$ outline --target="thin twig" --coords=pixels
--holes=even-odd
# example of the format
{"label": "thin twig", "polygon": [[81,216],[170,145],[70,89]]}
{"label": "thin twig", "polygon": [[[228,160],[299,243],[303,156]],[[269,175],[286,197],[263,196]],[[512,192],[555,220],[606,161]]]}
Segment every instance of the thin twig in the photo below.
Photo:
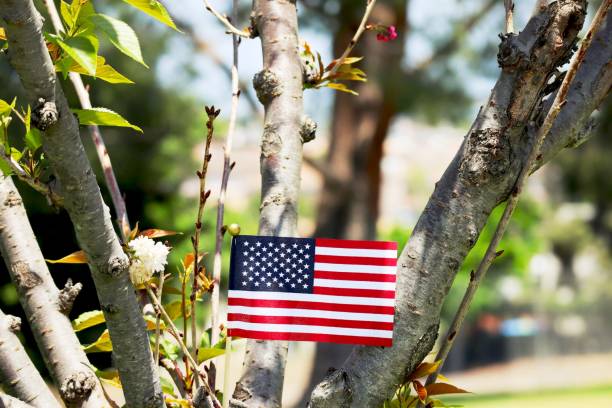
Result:
{"label": "thin twig", "polygon": [[[160,311],[156,315],[156,324],[155,331],[156,335],[155,340],[155,356],[154,360],[157,365],[160,361],[160,334],[161,330],[160,325]],[[165,276],[163,270],[160,274],[159,283],[157,290],[157,298],[162,299]]]}
{"label": "thin twig", "polygon": [[[213,107],[210,108],[206,107],[206,111],[208,118],[206,123],[207,131],[201,170],[196,172],[199,179],[199,203],[194,235],[192,241],[194,253],[193,270],[193,281],[190,299],[191,305],[191,342],[194,361],[197,357],[197,341],[196,318],[196,304],[198,289],[198,281],[200,269],[199,254],[200,238],[202,227],[202,219],[204,207],[210,192],[206,190],[206,176],[211,156],[210,151],[210,147],[214,131],[214,121],[220,112]],[[198,380],[196,376],[195,384],[197,389],[198,384]]]}
{"label": "thin twig", "polygon": [[[196,50],[205,55],[220,68],[230,81],[232,80],[232,66],[224,61],[223,59],[211,45],[199,37],[191,25],[186,22],[175,19],[174,20],[178,27],[189,36]],[[253,114],[259,117],[263,118],[263,113],[260,108],[260,105],[244,80],[239,80],[239,87],[241,91],[241,96],[244,96]]]}
{"label": "thin twig", "polygon": [[[106,184],[113,203],[122,240],[125,244],[130,233],[130,227],[125,202],[121,193],[105,143],[97,125],[88,126],[103,172]],[[75,72],[70,72],[69,77],[77,95],[80,104],[83,109],[92,109],[89,93],[84,84],[80,75]],[[65,31],[57,9],[53,0],[43,0],[56,34],[59,34]]]}
{"label": "thin twig", "polygon": [[[233,165],[230,160],[233,138],[235,131],[240,91],[238,68],[238,48],[240,44],[240,38],[234,34],[232,37],[233,55],[233,61],[231,69],[231,77],[232,89],[231,106],[228,130],[225,142],[224,151],[224,161],[221,184],[218,201],[217,210],[216,231],[215,250],[214,254],[213,273],[214,284],[211,299],[212,312],[211,325],[211,344],[216,344],[219,338],[219,309],[220,287],[222,263],[222,248],[224,232],[224,212],[228,181]],[[233,0],[232,9],[233,19],[237,19],[237,0]]]}
{"label": "thin twig", "polygon": [[201,378],[205,388],[217,408],[221,408],[221,405],[213,392],[208,385],[205,373],[200,369],[199,369],[195,359],[191,356],[187,347],[184,342],[180,340],[179,332],[172,320],[163,307],[160,301],[149,285],[147,285],[146,289],[150,298],[158,309],[165,322],[170,328],[180,347],[183,353],[188,359],[198,373],[197,377]]}
{"label": "thin twig", "polygon": [[214,9],[208,0],[204,0],[205,5],[206,9],[210,12],[227,28],[228,32],[234,35],[245,38],[253,38],[253,31],[248,31],[241,30],[235,27],[226,16],[224,16]]}
{"label": "thin twig", "polygon": [[26,171],[22,168],[20,164],[7,154],[0,154],[0,160],[4,161],[18,178],[27,184],[33,189],[46,197],[48,201],[52,206],[58,208],[63,206],[63,197],[54,192],[50,185],[28,175]]}
{"label": "thin twig", "polygon": [[334,66],[327,75],[327,77],[332,77],[338,70],[342,64],[345,59],[349,56],[353,49],[355,47],[364,31],[365,31],[367,22],[374,7],[376,0],[367,0],[367,4],[366,9],[363,16],[358,28],[353,37],[347,46],[343,53]]}
{"label": "thin twig", "polygon": [[576,74],[577,69],[583,61],[587,50],[590,45],[594,32],[598,30],[611,6],[612,0],[604,0],[592,22],[586,35],[569,66],[564,79],[558,91],[553,103],[536,136],[529,154],[518,176],[517,180],[508,200],[502,216],[498,224],[492,239],[483,258],[475,272],[471,274],[470,282],[441,347],[435,361],[442,360],[436,372],[429,376],[426,383],[428,385],[435,382],[467,314],[470,305],[481,282],[492,263],[500,253],[496,249],[505,232],[513,212],[517,205],[521,193],[533,166],[537,162],[542,144],[565,102],[570,85]]}
{"label": "thin twig", "polygon": [[505,14],[505,29],[507,34],[513,33],[514,31],[513,15],[514,11],[514,4],[513,0],[504,0]]}

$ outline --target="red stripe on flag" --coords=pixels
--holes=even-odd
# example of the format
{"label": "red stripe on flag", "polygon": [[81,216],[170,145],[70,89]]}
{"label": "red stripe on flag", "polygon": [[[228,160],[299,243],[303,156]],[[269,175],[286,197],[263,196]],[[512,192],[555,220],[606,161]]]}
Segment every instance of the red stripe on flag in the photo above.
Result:
{"label": "red stripe on flag", "polygon": [[397,250],[397,242],[368,241],[350,240],[327,239],[319,238],[315,238],[315,246],[324,247],[348,248],[359,249],[380,249]]}
{"label": "red stripe on flag", "polygon": [[395,292],[393,291],[380,290],[364,289],[357,289],[335,288],[315,286],[313,289],[313,294],[327,295],[342,296],[361,297],[384,298],[395,298]]}
{"label": "red stripe on flag", "polygon": [[361,257],[347,256],[319,255],[315,255],[315,262],[325,263],[344,264],[364,265],[385,266],[396,266],[396,259],[394,258]]}
{"label": "red stripe on flag", "polygon": [[262,339],[267,340],[307,341],[338,343],[343,344],[358,344],[372,346],[383,346],[390,347],[392,344],[392,338],[381,338],[369,337],[323,334],[297,333],[287,333],[255,331],[242,329],[234,329],[228,328],[228,336]]}
{"label": "red stripe on flag", "polygon": [[346,304],[319,302],[298,301],[276,300],[249,299],[239,298],[234,298],[230,297],[227,301],[229,306],[267,307],[278,308],[302,309],[313,310],[320,310],[344,312],[363,313],[385,314],[390,315],[394,315],[394,308],[390,306],[364,305]]}
{"label": "red stripe on flag", "polygon": [[320,318],[288,316],[261,316],[244,314],[228,313],[227,321],[239,321],[255,323],[283,324],[294,325],[302,325],[321,326],[366,329],[388,330],[393,331],[393,322],[387,322],[363,321],[340,319]]}
{"label": "red stripe on flag", "polygon": [[362,281],[385,282],[396,282],[396,275],[392,274],[359,273],[337,272],[326,271],[322,271],[316,270],[314,275],[315,279],[330,279],[339,280]]}

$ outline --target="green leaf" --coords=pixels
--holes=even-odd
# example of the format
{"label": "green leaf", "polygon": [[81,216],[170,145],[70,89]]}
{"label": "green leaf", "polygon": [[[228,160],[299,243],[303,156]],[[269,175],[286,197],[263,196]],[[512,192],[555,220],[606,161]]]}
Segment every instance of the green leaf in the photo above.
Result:
{"label": "green leaf", "polygon": [[[174,320],[181,316],[182,316],[182,306],[181,301],[174,301],[170,303],[165,305],[164,304],[164,308],[171,319]],[[190,317],[191,311],[188,303],[184,306],[186,307],[186,312],[187,316],[185,317]],[[164,291],[165,293],[166,289],[164,286]]]}
{"label": "green leaf", "polygon": [[97,28],[101,29],[115,47],[123,53],[146,67],[148,67],[146,63],[143,60],[139,41],[136,34],[129,25],[122,21],[103,14],[97,14],[90,16],[90,20]]}
{"label": "green leaf", "polygon": [[[106,64],[103,56],[97,56],[97,64],[96,73],[94,78],[103,80],[109,83],[116,84],[122,83],[129,84],[135,83],[115,70],[112,66]],[[56,72],[62,72],[65,70],[85,75],[90,75],[89,73],[72,59],[68,58],[68,61],[64,61],[65,66],[63,65],[56,64]]]}
{"label": "green leaf", "polygon": [[171,17],[166,9],[159,1],[155,0],[122,0],[125,2],[158,20],[159,21],[180,32],[180,30],[176,26]]}
{"label": "green leaf", "polygon": [[42,145],[42,138],[40,133],[38,129],[31,127],[31,108],[29,105],[25,117],[25,124],[26,130],[25,141],[28,148],[32,153],[38,150]]}
{"label": "green leaf", "polygon": [[104,352],[108,352],[112,351],[112,344],[108,330],[106,329],[95,342],[88,345],[83,346],[85,352],[88,353]]}
{"label": "green leaf", "polygon": [[210,347],[210,332],[211,331],[207,330],[202,337],[201,342],[201,346],[198,350],[198,362],[203,362],[221,355],[225,354],[226,345],[226,341],[227,337],[222,334],[220,339],[214,346]]}
{"label": "green leaf", "polygon": [[99,44],[97,39],[95,36],[89,35],[87,36],[78,36],[62,40],[56,37],[55,40],[60,47],[90,75],[95,76],[97,64],[97,55]]}
{"label": "green leaf", "polygon": [[200,363],[206,361],[224,354],[225,353],[225,349],[223,348],[219,348],[215,347],[209,348],[199,348],[198,351],[198,363]]}
{"label": "green leaf", "polygon": [[106,322],[102,311],[98,310],[94,311],[84,312],[72,321],[72,326],[74,331],[77,332],[100,324]]}
{"label": "green leaf", "polygon": [[174,395],[175,389],[174,383],[169,379],[166,377],[162,375],[160,375],[160,379],[162,390],[165,394]]}
{"label": "green leaf", "polygon": [[101,370],[96,369],[95,374],[100,380],[106,384],[112,385],[117,388],[122,388],[122,387],[117,369],[113,369]]}
{"label": "green leaf", "polygon": [[108,109],[97,107],[98,108],[84,109],[71,109],[77,116],[81,125],[94,125],[107,126],[128,127],[136,130],[142,133],[142,129],[130,123],[119,114]]}
{"label": "green leaf", "polygon": [[2,159],[0,159],[0,171],[4,176],[8,176],[12,175],[12,170],[8,164]]}
{"label": "green leaf", "polygon": [[10,113],[13,109],[16,103],[16,99],[15,98],[11,104],[9,104],[5,101],[1,99],[0,100],[0,115],[2,115],[6,113]]}
{"label": "green leaf", "polygon": [[67,2],[61,1],[60,6],[60,12],[63,20],[66,25],[68,30],[71,30],[73,27],[75,22],[73,17],[72,15],[72,11]]}
{"label": "green leaf", "polygon": [[161,350],[162,354],[168,358],[173,361],[177,361],[181,354],[181,350],[179,345],[172,341],[160,335],[160,342]]}

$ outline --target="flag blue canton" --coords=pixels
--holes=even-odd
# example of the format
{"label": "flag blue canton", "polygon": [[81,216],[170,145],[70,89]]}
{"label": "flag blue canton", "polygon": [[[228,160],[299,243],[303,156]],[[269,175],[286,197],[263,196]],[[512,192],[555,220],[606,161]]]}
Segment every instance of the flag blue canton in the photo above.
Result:
{"label": "flag blue canton", "polygon": [[241,235],[233,238],[231,256],[229,289],[247,291],[266,291],[300,293],[312,293],[314,280],[315,240],[306,238],[291,238]]}

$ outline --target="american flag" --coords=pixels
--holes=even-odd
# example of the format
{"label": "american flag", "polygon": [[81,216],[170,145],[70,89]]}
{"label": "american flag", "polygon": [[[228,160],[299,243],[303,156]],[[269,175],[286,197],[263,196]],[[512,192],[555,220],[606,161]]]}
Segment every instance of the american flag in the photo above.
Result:
{"label": "american flag", "polygon": [[377,346],[392,346],[395,293],[397,246],[396,242],[363,241],[252,236],[241,235],[234,238],[232,243],[228,305],[228,335],[257,339],[328,342]]}

